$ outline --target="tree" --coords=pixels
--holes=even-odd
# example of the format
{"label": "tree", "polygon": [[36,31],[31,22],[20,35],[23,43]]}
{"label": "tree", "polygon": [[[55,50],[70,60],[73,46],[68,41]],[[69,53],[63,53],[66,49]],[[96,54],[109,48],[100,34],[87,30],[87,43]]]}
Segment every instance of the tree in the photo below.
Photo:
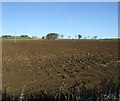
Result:
{"label": "tree", "polygon": [[1,36],[4,38],[13,37],[11,35],[5,35]]}
{"label": "tree", "polygon": [[22,35],[19,37],[30,37],[27,35]]}
{"label": "tree", "polygon": [[97,39],[97,36],[94,36],[95,39]]}
{"label": "tree", "polygon": [[71,37],[72,36],[68,36],[69,40]]}
{"label": "tree", "polygon": [[56,33],[51,33],[47,34],[46,38],[49,39],[57,39],[58,38],[58,34]]}
{"label": "tree", "polygon": [[42,39],[45,39],[45,36],[42,36]]}
{"label": "tree", "polygon": [[78,39],[81,39],[83,37],[80,35],[78,35]]}
{"label": "tree", "polygon": [[36,38],[36,36],[32,36],[32,38]]}
{"label": "tree", "polygon": [[97,39],[97,36],[93,36],[92,39]]}

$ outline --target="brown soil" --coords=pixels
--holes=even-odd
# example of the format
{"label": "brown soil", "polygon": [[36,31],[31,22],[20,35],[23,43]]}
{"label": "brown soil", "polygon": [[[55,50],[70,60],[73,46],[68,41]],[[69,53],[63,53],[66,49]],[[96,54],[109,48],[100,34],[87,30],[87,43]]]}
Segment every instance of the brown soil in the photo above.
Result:
{"label": "brown soil", "polygon": [[30,94],[34,93],[41,92],[52,94],[56,94],[61,85],[64,92],[69,91],[70,87],[75,87],[77,83],[78,85],[76,86],[80,86],[84,83],[87,88],[97,87],[98,89],[106,85],[110,85],[112,83],[117,83],[118,81],[118,65],[120,64],[120,60],[118,60],[118,40],[76,40],[75,42],[72,40],[17,40],[16,44],[13,40],[3,40],[2,44],[3,44],[2,54],[3,58],[3,91],[5,91],[5,89],[7,94],[21,95],[20,94],[24,86],[24,93],[26,94]]}

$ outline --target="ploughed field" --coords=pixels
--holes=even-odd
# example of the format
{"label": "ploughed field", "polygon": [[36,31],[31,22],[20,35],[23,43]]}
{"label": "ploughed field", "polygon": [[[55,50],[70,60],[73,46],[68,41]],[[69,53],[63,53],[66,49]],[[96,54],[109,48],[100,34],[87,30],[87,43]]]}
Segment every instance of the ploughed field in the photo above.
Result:
{"label": "ploughed field", "polygon": [[87,40],[80,39],[82,40],[75,40],[75,42],[72,40],[17,40],[16,44],[13,40],[3,40],[2,43],[2,50],[3,62],[2,66],[3,74],[3,92],[4,92],[9,95],[19,96],[21,93],[24,86],[24,95],[34,94],[39,93],[51,95],[56,95],[59,91],[66,92],[70,90],[70,88],[74,88],[79,87],[81,91],[85,86],[88,90],[92,88],[98,90],[103,89],[114,84],[118,83],[118,65],[120,64],[120,60],[118,60],[118,40]]}

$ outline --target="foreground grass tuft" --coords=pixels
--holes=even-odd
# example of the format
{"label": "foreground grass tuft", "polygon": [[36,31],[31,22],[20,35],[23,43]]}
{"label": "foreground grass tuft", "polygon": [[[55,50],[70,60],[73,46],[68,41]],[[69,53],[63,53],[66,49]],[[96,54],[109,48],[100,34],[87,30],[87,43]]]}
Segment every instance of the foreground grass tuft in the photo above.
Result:
{"label": "foreground grass tuft", "polygon": [[94,87],[93,89],[82,89],[78,87],[74,88],[70,88],[69,91],[65,92],[62,91],[64,91],[63,84],[62,84],[59,89],[57,94],[55,96],[51,96],[48,94],[44,94],[44,92],[43,92],[39,94],[32,94],[28,96],[29,95],[25,95],[24,91],[25,87],[24,85],[21,93],[20,96],[16,97],[14,95],[12,96],[6,95],[6,93],[4,92],[2,101],[119,101],[120,99],[120,91],[119,93],[120,89],[118,88],[120,88],[118,84],[114,84],[114,87],[109,88],[105,89],[104,90],[100,92],[101,91],[95,91]]}

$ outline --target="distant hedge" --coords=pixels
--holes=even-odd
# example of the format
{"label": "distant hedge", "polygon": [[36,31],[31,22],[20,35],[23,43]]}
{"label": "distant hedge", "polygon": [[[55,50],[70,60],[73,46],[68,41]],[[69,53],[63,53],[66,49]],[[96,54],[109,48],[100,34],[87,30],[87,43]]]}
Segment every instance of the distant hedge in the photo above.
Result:
{"label": "distant hedge", "polygon": [[17,38],[13,37],[9,37],[5,38],[3,37],[2,39],[10,40],[8,39],[14,40],[14,39],[18,40],[31,39],[33,38],[27,37],[17,37],[19,38],[15,37]]}

